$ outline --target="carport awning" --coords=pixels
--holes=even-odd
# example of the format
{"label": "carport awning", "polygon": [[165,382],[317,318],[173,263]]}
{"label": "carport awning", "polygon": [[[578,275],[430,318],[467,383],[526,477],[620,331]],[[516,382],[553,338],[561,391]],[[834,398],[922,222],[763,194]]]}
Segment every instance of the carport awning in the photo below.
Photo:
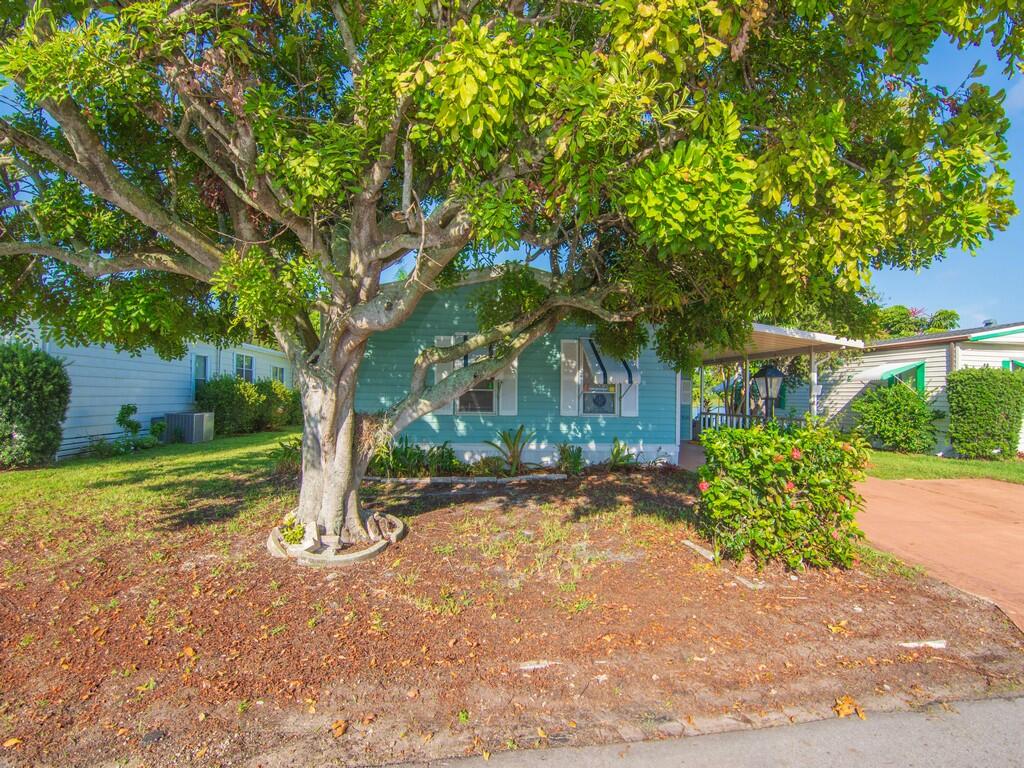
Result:
{"label": "carport awning", "polygon": [[910,371],[924,364],[923,359],[905,363],[889,363],[862,370],[853,376],[854,381],[868,383],[891,380],[900,374]]}
{"label": "carport awning", "polygon": [[704,365],[735,363],[745,360],[754,360],[800,356],[808,354],[812,351],[819,353],[844,349],[862,349],[864,345],[863,341],[847,339],[833,335],[758,323],[754,323],[749,340],[741,349],[730,349],[708,350],[703,353],[702,361]]}

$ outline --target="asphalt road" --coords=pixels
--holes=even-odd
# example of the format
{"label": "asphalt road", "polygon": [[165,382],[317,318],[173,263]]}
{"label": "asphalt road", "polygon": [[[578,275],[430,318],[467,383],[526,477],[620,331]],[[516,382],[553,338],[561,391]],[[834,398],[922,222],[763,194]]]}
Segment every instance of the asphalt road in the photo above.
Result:
{"label": "asphalt road", "polygon": [[482,757],[436,761],[424,765],[434,768],[531,768],[538,766],[567,766],[571,768],[622,768],[627,765],[648,768],[806,768],[848,766],[862,768],[976,768],[980,766],[1024,768],[1024,698],[960,702],[922,712],[869,713],[865,721],[852,717],[755,730],[740,731],[660,741],[588,747],[494,753],[487,762]]}

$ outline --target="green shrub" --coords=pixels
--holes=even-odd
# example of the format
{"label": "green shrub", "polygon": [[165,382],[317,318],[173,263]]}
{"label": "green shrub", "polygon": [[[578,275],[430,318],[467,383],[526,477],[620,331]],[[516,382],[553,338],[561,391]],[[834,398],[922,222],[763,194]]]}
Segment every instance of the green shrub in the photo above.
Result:
{"label": "green shrub", "polygon": [[138,407],[134,404],[128,403],[121,406],[114,422],[123,429],[127,436],[133,437],[137,436],[141,429],[141,423],[137,420],[133,418],[138,412]]}
{"label": "green shrub", "polygon": [[895,385],[872,388],[853,400],[851,407],[857,418],[857,430],[877,448],[905,453],[928,453],[934,449],[936,440],[936,421],[944,416],[943,412],[932,408],[924,395],[901,383]]}
{"label": "green shrub", "polygon": [[261,431],[282,429],[292,423],[292,415],[293,399],[292,390],[282,383],[273,379],[261,379],[255,385],[256,390],[262,399],[255,418],[255,430]]}
{"label": "green shrub", "polygon": [[158,441],[162,441],[167,429],[167,422],[162,419],[161,420],[152,422],[150,429],[150,435]]}
{"label": "green shrub", "polygon": [[621,441],[616,437],[614,437],[609,457],[606,463],[609,469],[613,470],[631,467],[638,463],[638,456],[631,452],[626,442]]}
{"label": "green shrub", "polygon": [[255,431],[265,398],[254,384],[228,375],[221,375],[202,383],[197,387],[196,400],[199,411],[214,412],[215,433],[219,435],[247,433]]}
{"label": "green shrub", "polygon": [[62,422],[66,414],[71,392],[70,380],[62,362],[49,354],[23,344],[0,344],[0,468],[24,467],[48,463],[53,460],[62,440]]}
{"label": "green shrub", "polygon": [[369,462],[367,473],[372,476],[391,477],[416,477],[424,475],[426,470],[427,451],[412,442],[408,437],[403,435],[400,439],[392,443],[385,443],[378,448]]}
{"label": "green shrub", "polygon": [[469,474],[476,477],[499,477],[505,475],[507,470],[507,462],[500,456],[489,455],[481,457],[469,466]]}
{"label": "green shrub", "polygon": [[448,476],[457,475],[465,471],[465,466],[456,456],[454,451],[449,442],[446,441],[440,445],[431,446],[426,452],[424,459],[426,473],[431,476]]}
{"label": "green shrub", "polygon": [[569,475],[577,475],[582,473],[584,465],[582,447],[577,445],[573,445],[568,443],[562,443],[557,446],[557,459],[556,466],[563,473]]}
{"label": "green shrub", "polygon": [[524,460],[524,454],[529,442],[535,437],[536,432],[532,431],[527,433],[523,424],[515,431],[510,430],[498,431],[497,441],[485,441],[486,444],[496,449],[504,462],[508,473],[513,476],[521,475],[528,465]]}
{"label": "green shrub", "polygon": [[699,471],[698,525],[720,553],[737,559],[748,553],[759,563],[778,558],[792,567],[850,565],[855,552],[855,541],[862,535],[855,524],[855,516],[864,503],[854,484],[862,478],[867,456],[863,440],[855,435],[848,441],[823,423],[810,421],[805,425],[784,430],[774,423],[749,429],[720,428],[701,433],[707,463]]}
{"label": "green shrub", "polygon": [[278,441],[278,447],[270,454],[274,473],[281,475],[299,475],[302,465],[302,435],[293,435]]}
{"label": "green shrub", "polygon": [[1015,457],[1024,414],[1024,373],[992,368],[966,368],[949,374],[947,381],[947,393],[950,409],[950,421],[949,436],[954,450],[960,455],[972,458],[989,458],[1006,459]]}
{"label": "green shrub", "polygon": [[297,517],[294,512],[289,512],[285,516],[280,527],[281,536],[287,544],[293,545],[297,545],[302,543],[305,533],[305,525]]}

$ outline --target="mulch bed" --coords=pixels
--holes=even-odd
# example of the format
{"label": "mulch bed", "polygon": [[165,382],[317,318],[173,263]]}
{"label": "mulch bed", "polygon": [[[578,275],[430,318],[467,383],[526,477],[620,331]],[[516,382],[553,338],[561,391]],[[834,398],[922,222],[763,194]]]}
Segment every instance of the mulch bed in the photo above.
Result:
{"label": "mulch bed", "polygon": [[[487,491],[377,489],[370,503],[407,519],[411,535],[371,563],[343,570],[306,569],[265,555],[267,531],[295,498],[289,488],[260,514],[225,525],[164,530],[146,546],[108,550],[52,567],[34,565],[41,552],[0,545],[5,574],[0,590],[0,763],[89,766],[122,764],[283,766],[301,763],[375,764],[514,749],[664,737],[827,716],[838,697],[851,696],[870,713],[940,700],[1018,692],[1024,684],[1024,638],[996,608],[927,577],[863,566],[847,571],[793,573],[772,566],[759,574],[749,565],[714,566],[679,543],[696,535],[687,523],[692,479],[683,473],[651,472],[633,475],[594,476],[552,487],[496,487]],[[753,592],[736,583],[734,572],[768,581],[770,588]],[[901,649],[900,642],[946,639],[946,649]]]}

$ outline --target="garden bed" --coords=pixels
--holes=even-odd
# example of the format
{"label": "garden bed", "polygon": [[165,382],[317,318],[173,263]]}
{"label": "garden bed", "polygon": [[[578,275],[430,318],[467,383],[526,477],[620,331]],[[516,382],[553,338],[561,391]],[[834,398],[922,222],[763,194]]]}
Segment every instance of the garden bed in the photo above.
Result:
{"label": "garden bed", "polygon": [[[404,486],[367,488],[368,505],[403,517],[411,534],[370,563],[339,571],[308,569],[265,556],[266,531],[296,504],[293,486],[272,479],[266,457],[276,437],[260,435],[7,476],[0,483],[0,692],[0,757],[20,765],[94,766],[132,759],[149,766],[202,765],[277,766],[322,762],[373,764],[515,749],[662,737],[831,716],[836,697],[849,695],[871,712],[946,699],[1018,692],[1024,684],[1024,638],[996,608],[871,552],[851,570],[793,574],[775,565],[758,574],[748,563],[719,568],[680,543],[700,540],[688,522],[694,478],[669,471],[593,476],[555,484],[503,485],[466,498]],[[768,588],[748,591],[734,577],[763,578]],[[945,648],[900,645],[944,639]]]}

